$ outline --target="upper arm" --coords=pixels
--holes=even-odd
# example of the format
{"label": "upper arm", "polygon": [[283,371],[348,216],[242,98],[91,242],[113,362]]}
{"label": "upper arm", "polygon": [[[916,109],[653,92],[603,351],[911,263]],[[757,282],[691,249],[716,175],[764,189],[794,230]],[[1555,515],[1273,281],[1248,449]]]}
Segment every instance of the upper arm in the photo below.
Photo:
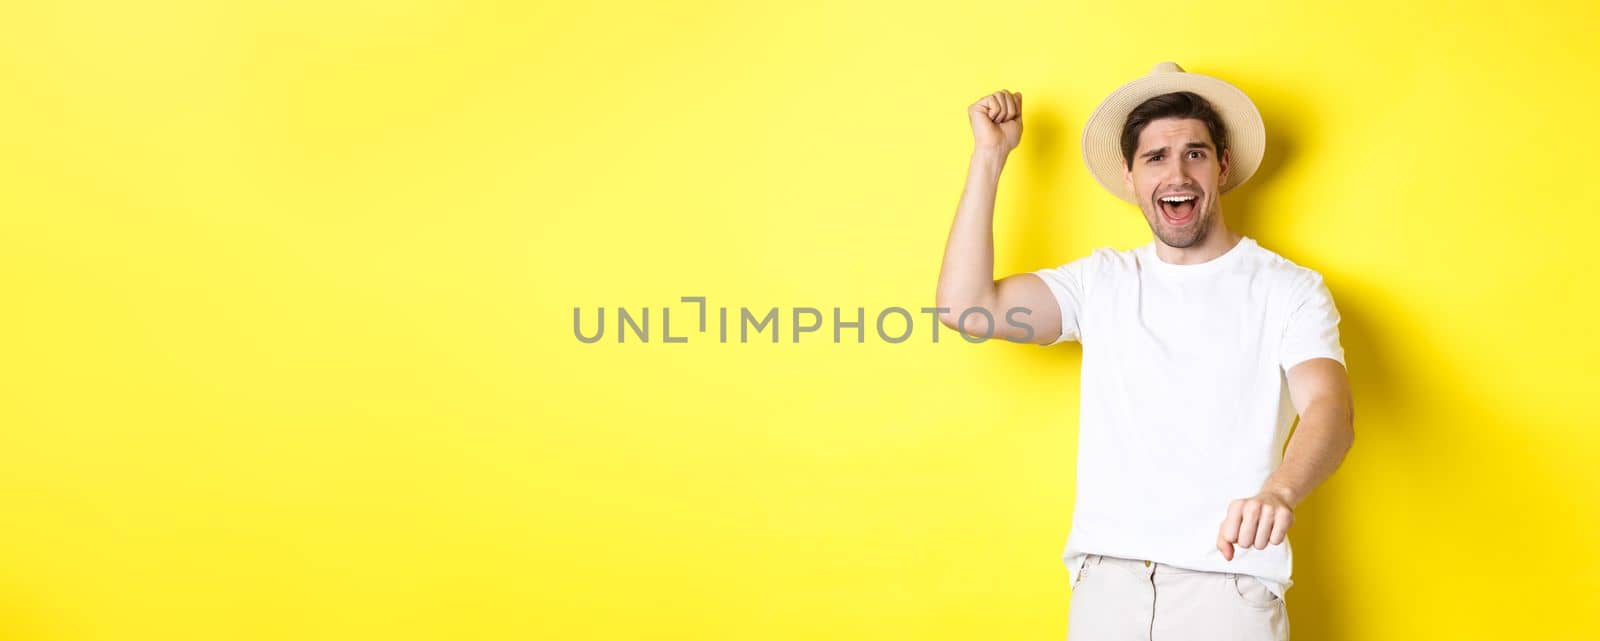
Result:
{"label": "upper arm", "polygon": [[1057,267],[1042,269],[1026,274],[1020,274],[1016,278],[1028,278],[1035,327],[1039,328],[1032,342],[1042,345],[1050,345],[1070,340],[1081,340],[1082,332],[1081,320],[1093,263],[1099,254],[1098,250],[1090,254]]}
{"label": "upper arm", "polygon": [[1353,413],[1344,353],[1340,338],[1339,324],[1341,317],[1329,290],[1320,274],[1311,273],[1296,291],[1279,346],[1279,360],[1287,378],[1291,400],[1298,414],[1303,415],[1312,404],[1331,404],[1342,409],[1347,417]]}
{"label": "upper arm", "polygon": [[1286,372],[1300,363],[1315,358],[1326,358],[1344,364],[1344,353],[1340,339],[1339,325],[1341,317],[1328,288],[1319,274],[1311,273],[1298,282],[1289,302],[1290,307],[1279,343],[1278,352],[1279,363]]}
{"label": "upper arm", "polygon": [[940,319],[943,324],[959,331],[969,337],[997,338],[1014,342],[1026,342],[1047,344],[1057,336],[1060,321],[1055,300],[1044,282],[1029,272],[1005,277],[995,281],[992,297],[974,305],[952,308],[941,308]]}
{"label": "upper arm", "polygon": [[1347,373],[1343,364],[1330,358],[1319,357],[1303,361],[1287,370],[1286,375],[1291,400],[1298,414],[1303,415],[1313,403],[1324,404],[1339,407],[1347,417],[1353,418],[1353,409]]}
{"label": "upper arm", "polygon": [[1033,273],[1020,273],[997,280],[996,328],[1004,328],[1003,336],[1015,341],[1046,345],[1056,342],[1062,328],[1062,314],[1054,296],[1045,281]]}

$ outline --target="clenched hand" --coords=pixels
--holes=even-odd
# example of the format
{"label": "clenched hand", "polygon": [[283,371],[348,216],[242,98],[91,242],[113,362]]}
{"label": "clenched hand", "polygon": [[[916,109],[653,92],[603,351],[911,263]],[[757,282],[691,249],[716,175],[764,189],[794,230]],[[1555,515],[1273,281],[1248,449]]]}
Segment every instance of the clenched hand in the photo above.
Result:
{"label": "clenched hand", "polygon": [[976,147],[993,149],[1007,154],[1019,144],[1022,131],[1022,94],[1000,90],[973,103],[968,109]]}
{"label": "clenched hand", "polygon": [[1293,521],[1293,509],[1285,498],[1267,490],[1253,497],[1233,500],[1230,504],[1226,516],[1221,524],[1216,546],[1227,560],[1233,560],[1235,544],[1245,548],[1264,549],[1270,544],[1277,545],[1283,542]]}

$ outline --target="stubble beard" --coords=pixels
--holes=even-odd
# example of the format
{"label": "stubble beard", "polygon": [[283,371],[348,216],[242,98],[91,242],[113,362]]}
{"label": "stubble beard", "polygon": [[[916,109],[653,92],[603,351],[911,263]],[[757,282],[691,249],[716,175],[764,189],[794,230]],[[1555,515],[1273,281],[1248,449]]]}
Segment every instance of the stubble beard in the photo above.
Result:
{"label": "stubble beard", "polygon": [[1202,243],[1207,237],[1213,212],[1208,207],[1197,215],[1196,219],[1187,226],[1180,228],[1169,226],[1159,209],[1159,205],[1149,205],[1156,208],[1152,211],[1147,209],[1146,216],[1153,233],[1165,244],[1174,248],[1186,248]]}

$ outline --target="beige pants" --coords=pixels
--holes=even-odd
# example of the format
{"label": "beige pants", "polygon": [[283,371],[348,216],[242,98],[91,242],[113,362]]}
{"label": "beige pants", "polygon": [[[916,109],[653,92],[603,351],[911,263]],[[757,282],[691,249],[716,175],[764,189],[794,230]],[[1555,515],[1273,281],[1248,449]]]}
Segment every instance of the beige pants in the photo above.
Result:
{"label": "beige pants", "polygon": [[1258,580],[1248,575],[1182,569],[1159,563],[1090,554],[1085,562],[1071,594],[1067,641],[1187,641],[1191,640],[1288,641],[1289,627],[1285,603]]}

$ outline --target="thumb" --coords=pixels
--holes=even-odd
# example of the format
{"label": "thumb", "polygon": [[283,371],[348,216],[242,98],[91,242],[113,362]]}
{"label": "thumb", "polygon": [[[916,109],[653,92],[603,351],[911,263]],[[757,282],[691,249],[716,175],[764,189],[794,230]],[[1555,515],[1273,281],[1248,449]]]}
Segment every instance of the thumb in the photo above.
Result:
{"label": "thumb", "polygon": [[1231,561],[1234,556],[1234,542],[1239,539],[1242,516],[1242,508],[1243,500],[1235,500],[1230,503],[1225,516],[1219,527],[1217,542],[1217,547],[1227,561]]}
{"label": "thumb", "polygon": [[998,103],[991,95],[980,100],[969,107],[969,116],[973,125],[976,127],[983,126],[984,122],[994,124],[994,118],[1000,113],[1001,109]]}
{"label": "thumb", "polygon": [[1223,537],[1220,534],[1217,543],[1217,548],[1226,560],[1231,561],[1234,555],[1234,545]]}

